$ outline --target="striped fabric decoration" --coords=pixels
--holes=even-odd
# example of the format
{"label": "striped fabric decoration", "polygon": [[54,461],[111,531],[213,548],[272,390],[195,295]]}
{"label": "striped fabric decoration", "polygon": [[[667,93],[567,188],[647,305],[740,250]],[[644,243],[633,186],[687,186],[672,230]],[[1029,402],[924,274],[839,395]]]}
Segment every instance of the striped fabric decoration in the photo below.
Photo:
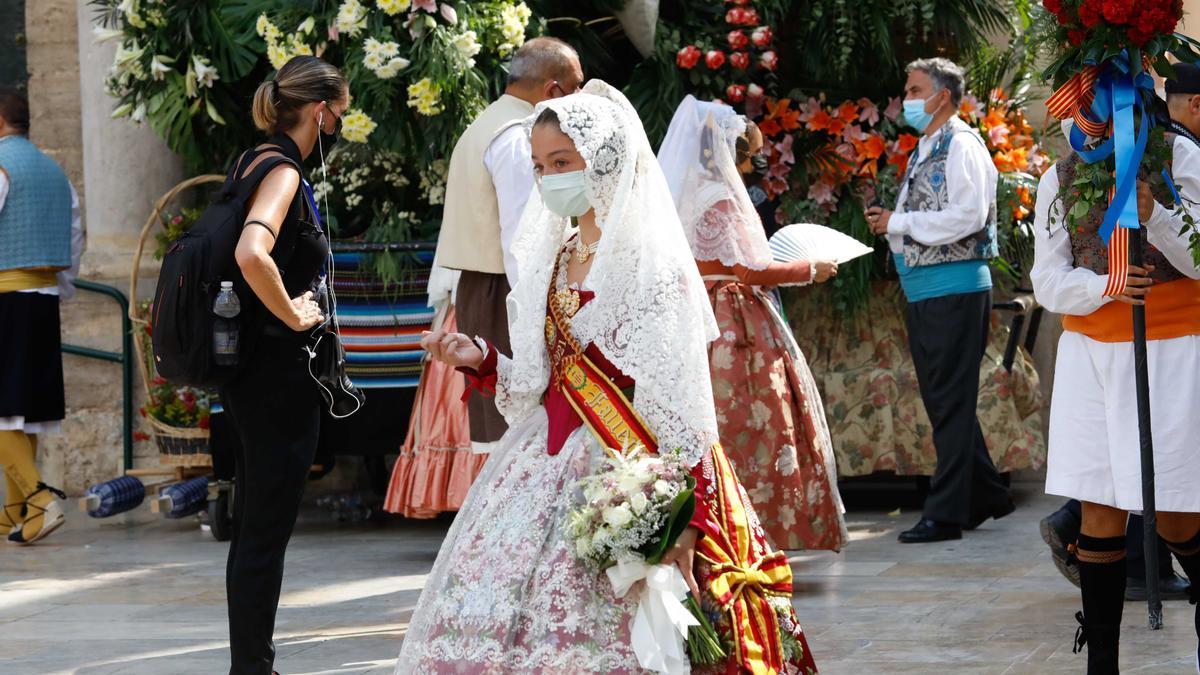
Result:
{"label": "striped fabric decoration", "polygon": [[1129,238],[1130,230],[1119,225],[1114,230],[1108,245],[1109,280],[1104,295],[1109,297],[1119,295],[1126,289],[1128,276],[1129,256]]}
{"label": "striped fabric decoration", "polygon": [[358,388],[381,388],[416,387],[420,378],[424,354],[419,345],[422,331],[429,330],[435,311],[426,305],[426,290],[433,252],[404,253],[410,265],[407,271],[408,277],[397,286],[386,287],[363,262],[368,254],[340,252],[334,254],[333,286],[338,302],[338,320],[343,344],[347,353],[347,373]]}
{"label": "striped fabric decoration", "polygon": [[1049,112],[1059,120],[1073,119],[1076,125],[1086,134],[1093,137],[1104,137],[1107,133],[1109,122],[1095,122],[1087,114],[1095,98],[1094,85],[1099,73],[1098,66],[1087,66],[1073,76],[1047,100],[1046,105]]}

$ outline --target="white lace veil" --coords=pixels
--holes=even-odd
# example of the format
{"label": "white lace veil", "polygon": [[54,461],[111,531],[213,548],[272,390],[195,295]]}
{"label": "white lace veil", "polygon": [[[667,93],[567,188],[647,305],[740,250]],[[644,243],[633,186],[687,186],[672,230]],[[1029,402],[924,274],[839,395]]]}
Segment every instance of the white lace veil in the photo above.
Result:
{"label": "white lace veil", "polygon": [[[623,95],[602,81],[592,80],[577,94],[540,103],[525,124],[528,131],[544,109],[556,111],[562,131],[569,136],[586,162],[587,195],[603,234],[586,282],[596,296],[578,312],[573,321],[575,334],[582,344],[593,343],[618,368],[636,381],[634,405],[665,450],[680,450],[694,463],[718,439],[708,364],[707,343],[717,336],[717,327],[705,290],[685,239],[665,181],[635,110]],[[503,397],[515,403],[523,399],[526,410],[535,404],[549,382],[549,366],[544,340],[547,295],[556,258],[571,229],[569,221],[548,211],[540,198],[530,199],[512,245],[519,266],[518,283],[507,298],[513,358]],[[510,419],[520,413],[509,408]]]}
{"label": "white lace veil", "polygon": [[763,269],[771,263],[772,257],[763,226],[737,167],[736,142],[746,131],[746,119],[725,104],[700,102],[689,94],[676,110],[658,155],[658,160],[665,174],[694,257],[701,261],[717,260],[726,266],[741,265],[751,269]]}

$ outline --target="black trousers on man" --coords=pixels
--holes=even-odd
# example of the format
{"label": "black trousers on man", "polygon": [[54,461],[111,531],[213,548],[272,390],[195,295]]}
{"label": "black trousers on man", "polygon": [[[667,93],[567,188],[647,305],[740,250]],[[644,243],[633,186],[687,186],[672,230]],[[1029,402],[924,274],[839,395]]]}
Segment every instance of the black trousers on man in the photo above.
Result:
{"label": "black trousers on man", "polygon": [[943,523],[965,525],[974,517],[986,516],[1008,502],[1009,494],[989,455],[976,414],[980,364],[988,341],[991,306],[991,290],[951,295],[909,303],[907,315],[909,342],[922,398],[932,425],[937,458],[937,466],[924,507],[924,517]]}
{"label": "black trousers on man", "polygon": [[275,651],[272,639],[283,574],[285,552],[297,517],[305,483],[316,452],[319,437],[321,401],[317,386],[307,373],[307,358],[301,341],[266,336],[260,340],[245,371],[235,381],[220,389],[221,401],[237,429],[241,447],[237,449],[232,529],[226,579],[231,648],[231,675],[271,675]]}

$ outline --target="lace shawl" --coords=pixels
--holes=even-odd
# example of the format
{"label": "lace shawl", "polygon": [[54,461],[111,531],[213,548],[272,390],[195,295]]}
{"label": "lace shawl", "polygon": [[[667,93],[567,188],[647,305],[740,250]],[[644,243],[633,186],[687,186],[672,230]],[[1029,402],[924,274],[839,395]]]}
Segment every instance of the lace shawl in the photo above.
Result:
{"label": "lace shawl", "polygon": [[[582,344],[594,343],[617,368],[637,381],[634,405],[664,449],[681,451],[693,465],[718,440],[706,345],[717,336],[716,322],[664,179],[636,112],[622,94],[601,81],[593,80],[580,93],[541,103],[525,124],[527,131],[541,112],[549,107],[557,113],[562,131],[570,137],[586,162],[587,195],[603,234],[586,282],[596,297],[579,311],[573,322],[576,336]],[[568,220],[549,213],[540,199],[530,199],[512,245],[519,266],[518,283],[507,299],[513,360],[500,366],[497,402],[510,422],[522,418],[537,406],[549,380],[550,367],[545,346],[546,297],[556,256],[571,231]]]}

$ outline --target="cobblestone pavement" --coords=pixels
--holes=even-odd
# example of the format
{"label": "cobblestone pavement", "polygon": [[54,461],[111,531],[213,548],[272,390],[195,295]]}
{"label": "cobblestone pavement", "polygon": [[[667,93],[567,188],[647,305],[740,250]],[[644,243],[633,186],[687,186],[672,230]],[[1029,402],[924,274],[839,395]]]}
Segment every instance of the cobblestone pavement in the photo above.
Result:
{"label": "cobblestone pavement", "polygon": [[[1059,504],[1030,485],[1021,487],[1018,512],[1002,521],[990,521],[961,542],[905,547],[895,542],[895,532],[914,523],[917,512],[853,509],[848,517],[854,541],[843,554],[797,552],[792,557],[797,590],[795,603],[822,673],[861,675],[879,673],[1084,673],[1084,657],[1070,653],[1078,592],[1057,574],[1037,533],[1036,521]],[[164,521],[143,508],[108,520],[92,520],[72,509],[67,526],[37,547],[0,547],[0,672],[6,675],[143,673],[200,674],[228,672],[223,576],[226,547],[200,531],[194,520]],[[284,674],[390,673],[410,615],[449,521],[338,524],[320,510],[305,511],[290,547],[276,633],[278,670]],[[1126,673],[1195,673],[1191,606],[1176,601],[1167,605],[1165,631],[1146,631],[1144,603],[1127,604],[1122,657]]]}

